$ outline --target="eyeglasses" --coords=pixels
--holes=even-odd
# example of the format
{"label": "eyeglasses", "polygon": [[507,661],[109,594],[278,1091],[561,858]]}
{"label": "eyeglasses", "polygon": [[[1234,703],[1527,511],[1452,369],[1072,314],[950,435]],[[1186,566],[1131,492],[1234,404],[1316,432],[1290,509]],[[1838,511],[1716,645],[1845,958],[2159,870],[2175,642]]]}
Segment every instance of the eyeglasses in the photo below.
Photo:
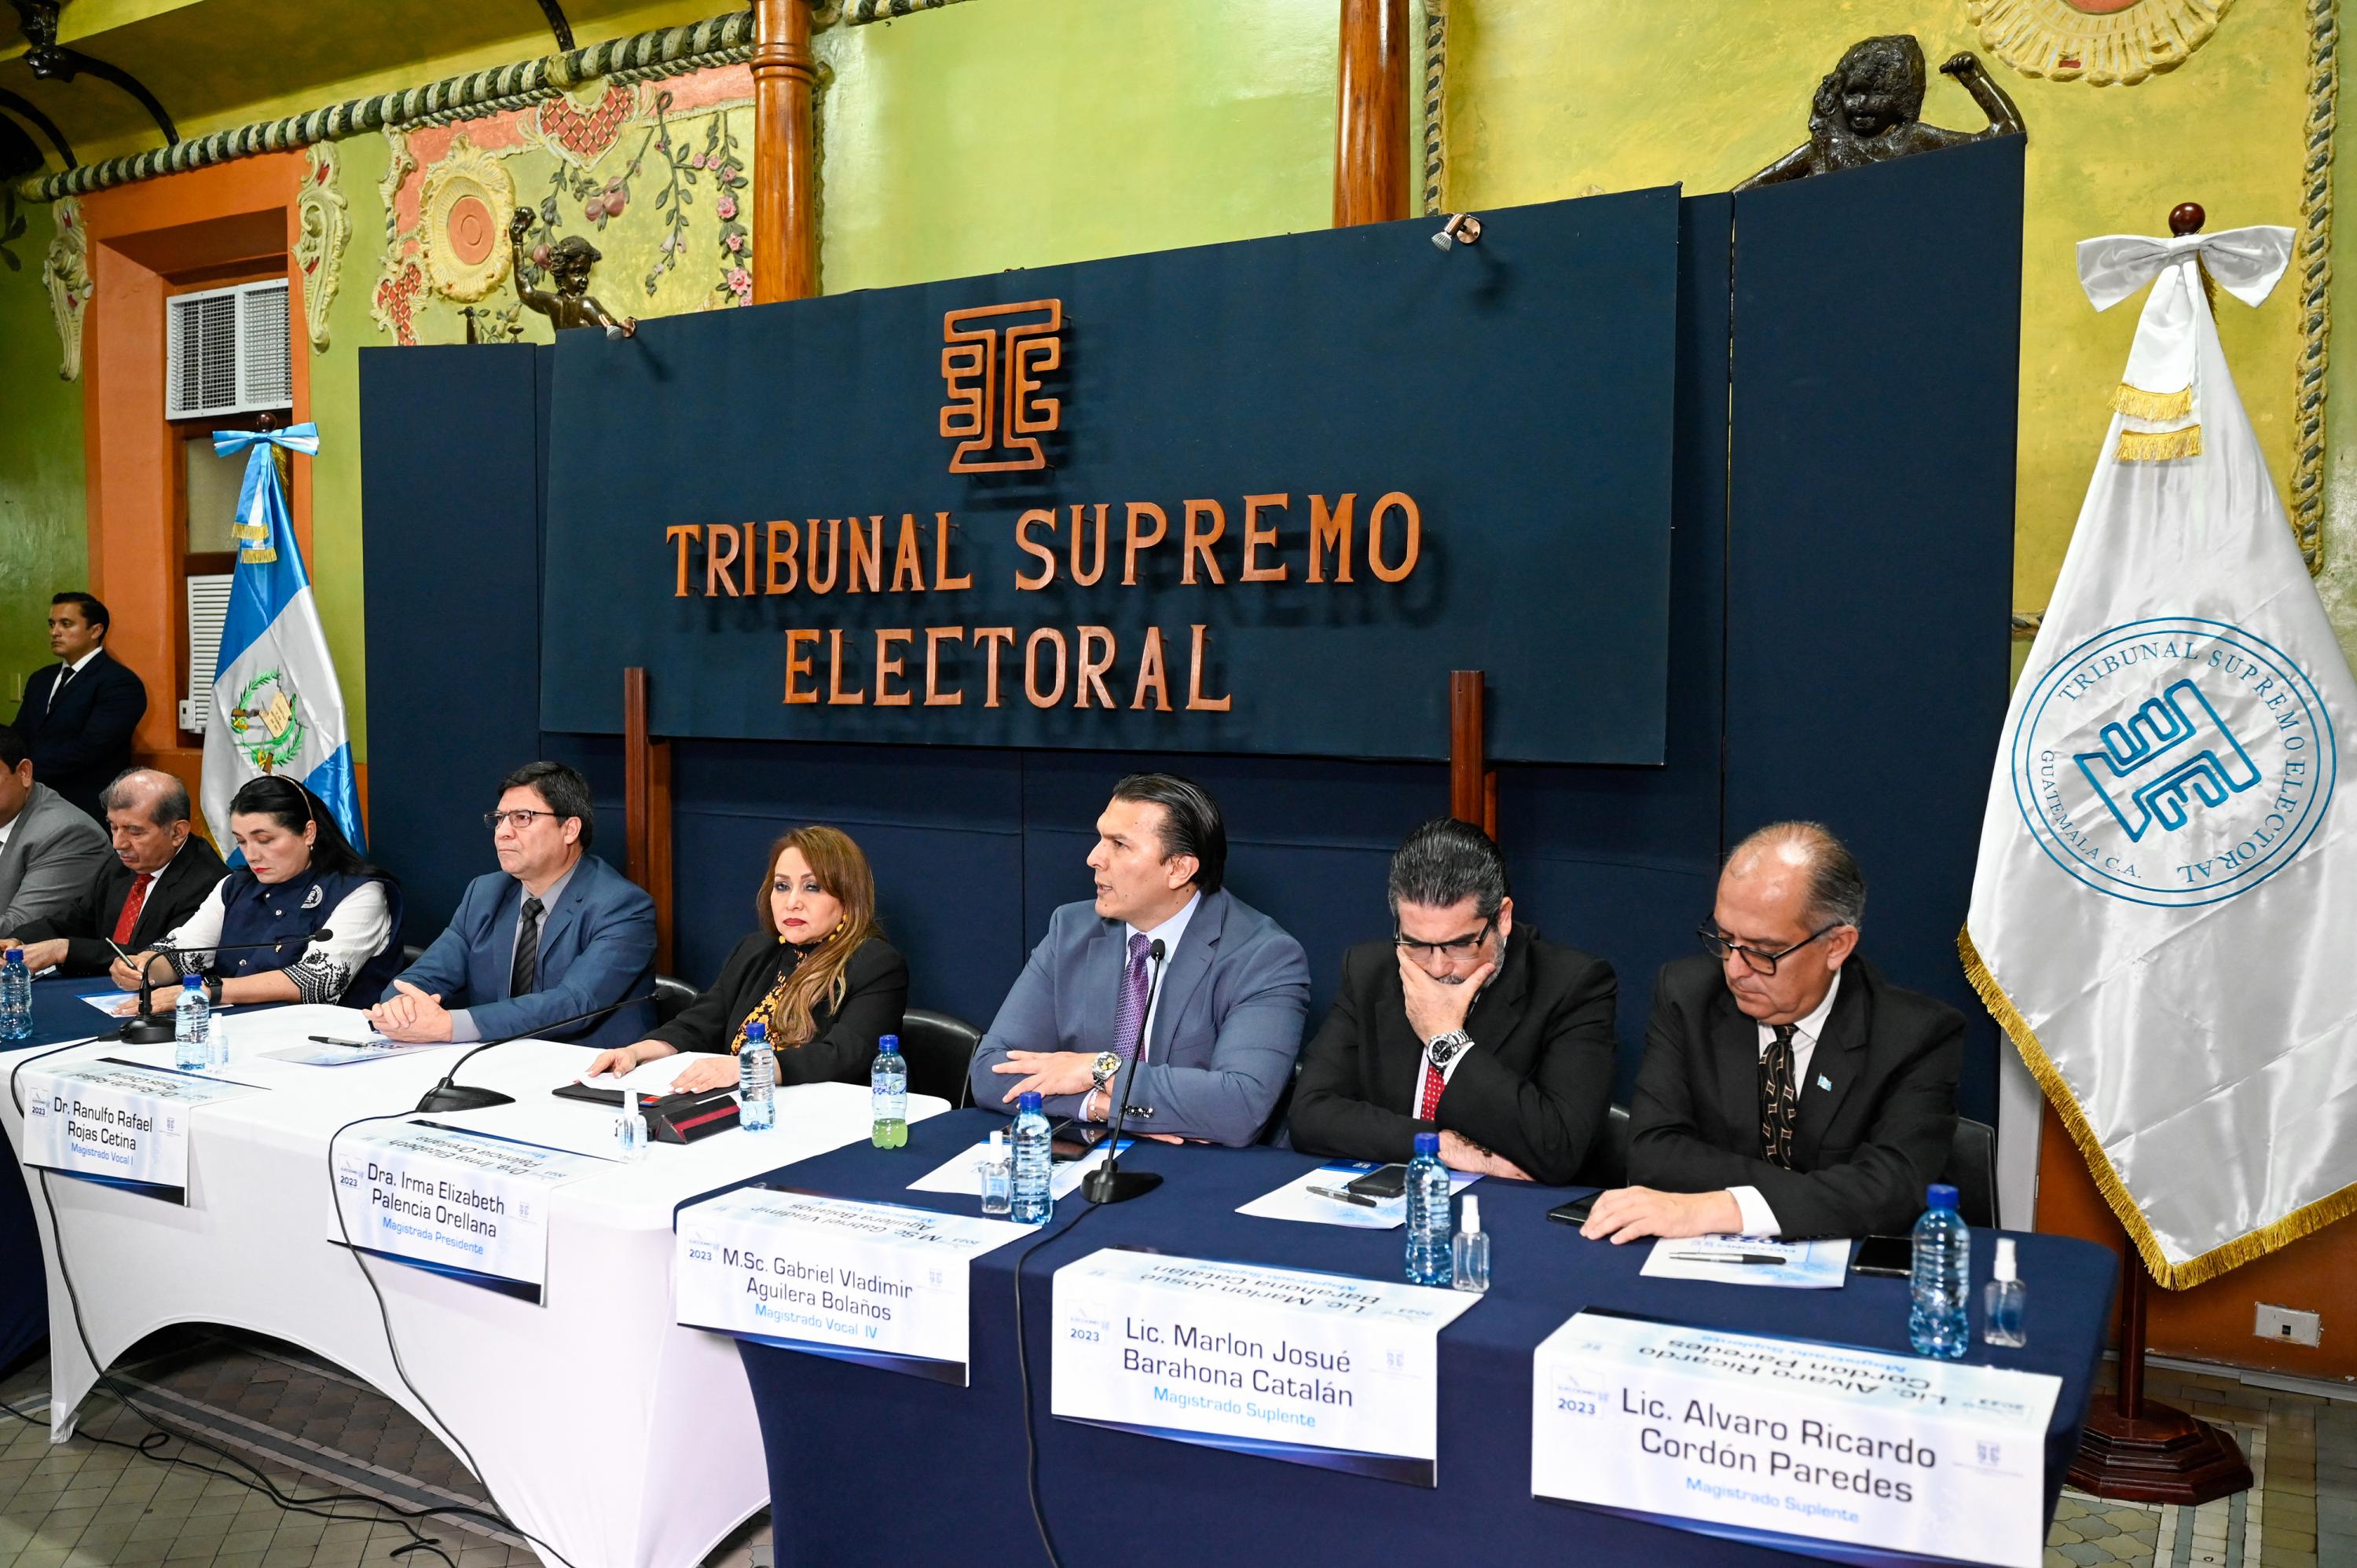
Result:
{"label": "eyeglasses", "polygon": [[540,816],[554,818],[559,814],[552,811],[517,809],[509,811],[494,811],[484,813],[483,819],[488,828],[496,831],[504,822],[520,832],[528,829],[531,819]]}
{"label": "eyeglasses", "polygon": [[1707,926],[1697,929],[1697,935],[1707,950],[1723,961],[1729,953],[1740,954],[1749,968],[1760,975],[1774,975],[1781,961],[1847,923],[1835,920],[1781,951],[1768,952],[1732,941],[1722,933]]}
{"label": "eyeglasses", "polygon": [[1487,919],[1477,932],[1470,935],[1437,942],[1418,941],[1395,932],[1394,942],[1397,948],[1412,956],[1442,957],[1471,954],[1479,950],[1488,938],[1497,918],[1493,915]]}

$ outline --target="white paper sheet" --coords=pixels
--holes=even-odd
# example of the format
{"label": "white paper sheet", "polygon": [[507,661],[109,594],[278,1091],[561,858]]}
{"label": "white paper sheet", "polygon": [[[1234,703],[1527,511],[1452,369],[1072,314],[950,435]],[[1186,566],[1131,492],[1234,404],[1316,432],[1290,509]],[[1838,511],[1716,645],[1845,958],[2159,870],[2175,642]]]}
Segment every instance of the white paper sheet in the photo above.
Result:
{"label": "white paper sheet", "polygon": [[[1394,1230],[1405,1225],[1405,1196],[1377,1201],[1371,1207],[1319,1194],[1315,1187],[1339,1193],[1352,1179],[1382,1167],[1372,1162],[1334,1162],[1306,1173],[1286,1184],[1241,1206],[1234,1211],[1247,1216],[1372,1230]],[[1481,1178],[1479,1173],[1450,1171],[1452,1196]]]}
{"label": "white paper sheet", "polygon": [[[989,1146],[985,1139],[909,1185],[907,1190],[963,1195],[980,1198],[980,1182],[977,1163]],[[1059,1200],[1075,1191],[1088,1174],[1101,1164],[1107,1151],[1102,1146],[1080,1159],[1055,1165],[1051,1170],[1050,1200]],[[1118,1150],[1125,1155],[1135,1142],[1132,1139],[1122,1139]]]}
{"label": "white paper sheet", "polygon": [[1736,1236],[1712,1236],[1657,1240],[1640,1273],[1648,1277],[1692,1280],[1772,1288],[1837,1289],[1846,1282],[1849,1241],[1838,1239],[1795,1242]]}

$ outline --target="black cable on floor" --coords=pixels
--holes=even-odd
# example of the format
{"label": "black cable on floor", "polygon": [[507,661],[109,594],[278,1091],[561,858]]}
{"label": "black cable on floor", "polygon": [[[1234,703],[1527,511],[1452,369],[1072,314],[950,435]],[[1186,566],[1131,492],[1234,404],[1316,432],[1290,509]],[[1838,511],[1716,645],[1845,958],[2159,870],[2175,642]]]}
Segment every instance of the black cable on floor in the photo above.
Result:
{"label": "black cable on floor", "polygon": [[1089,1215],[1103,1205],[1092,1204],[1060,1230],[1049,1230],[1035,1239],[1017,1255],[1014,1265],[1015,1318],[1026,1450],[1027,1494],[1035,1526],[1051,1568],[1064,1568],[1046,1520],[1039,1487],[1038,1444],[1026,1336],[1023,1329],[1024,1313],[1022,1284],[1022,1267],[1033,1251],[1050,1240],[1070,1235]]}

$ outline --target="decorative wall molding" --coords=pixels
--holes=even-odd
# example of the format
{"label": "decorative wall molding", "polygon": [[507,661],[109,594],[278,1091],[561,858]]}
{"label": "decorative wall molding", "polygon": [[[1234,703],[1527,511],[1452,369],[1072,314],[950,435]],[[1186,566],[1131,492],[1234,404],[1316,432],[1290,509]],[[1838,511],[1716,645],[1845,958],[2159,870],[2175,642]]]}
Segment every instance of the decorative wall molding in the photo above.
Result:
{"label": "decorative wall molding", "polygon": [[1437,216],[1447,211],[1446,62],[1448,0],[1424,0],[1425,13],[1422,151],[1424,156],[1421,211],[1426,216]]}
{"label": "decorative wall molding", "polygon": [[2309,32],[2308,113],[2302,164],[2301,231],[2295,248],[2300,345],[2296,363],[2294,460],[2290,489],[2290,518],[2299,547],[2311,573],[2320,571],[2324,561],[2323,522],[2331,268],[2330,255],[2338,77],[2337,0],[2304,0]]}
{"label": "decorative wall molding", "polygon": [[691,25],[651,31],[605,43],[231,130],[44,177],[28,177],[16,189],[27,199],[48,201],[259,154],[292,150],[357,134],[438,124],[537,103],[604,76],[630,84],[750,59],[756,40],[752,14],[743,10]]}
{"label": "decorative wall molding", "polygon": [[83,322],[92,288],[88,270],[87,244],[79,203],[70,199],[57,202],[52,209],[58,233],[45,257],[42,270],[62,349],[59,378],[69,381],[78,380],[81,367]]}
{"label": "decorative wall molding", "polygon": [[2179,66],[2211,38],[2233,0],[2133,0],[2095,11],[2074,0],[1968,0],[1968,12],[1988,50],[2023,74],[2061,81],[2083,81],[2097,86],[2133,84]]}
{"label": "decorative wall molding", "polygon": [[302,274],[306,324],[314,351],[325,351],[329,346],[328,315],[339,285],[342,262],[351,226],[347,199],[339,189],[340,158],[331,143],[313,147],[307,161],[307,175],[296,202],[298,231],[293,256]]}
{"label": "decorative wall molding", "polygon": [[937,10],[952,5],[963,3],[963,0],[845,0],[842,13],[842,19],[850,25],[860,25],[899,18],[920,12]]}
{"label": "decorative wall molding", "polygon": [[478,147],[462,132],[446,155],[425,172],[421,196],[420,253],[426,277],[437,295],[464,304],[482,300],[502,283],[510,271],[511,247],[507,231],[516,207],[513,178],[500,160]]}

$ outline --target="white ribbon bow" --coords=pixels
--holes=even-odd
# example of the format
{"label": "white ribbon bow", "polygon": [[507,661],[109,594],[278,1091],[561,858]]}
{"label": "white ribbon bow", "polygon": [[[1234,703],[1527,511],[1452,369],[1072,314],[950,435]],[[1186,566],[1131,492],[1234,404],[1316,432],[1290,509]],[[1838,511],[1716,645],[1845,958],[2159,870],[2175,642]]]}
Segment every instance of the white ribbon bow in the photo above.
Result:
{"label": "white ribbon bow", "polygon": [[2247,305],[2256,307],[2266,299],[2288,265],[2295,231],[2283,226],[2255,226],[2214,233],[2162,238],[2130,235],[2108,235],[2081,242],[2076,249],[2080,280],[2093,306],[2102,312],[2131,295],[2171,264],[2198,259],[2216,282]]}

